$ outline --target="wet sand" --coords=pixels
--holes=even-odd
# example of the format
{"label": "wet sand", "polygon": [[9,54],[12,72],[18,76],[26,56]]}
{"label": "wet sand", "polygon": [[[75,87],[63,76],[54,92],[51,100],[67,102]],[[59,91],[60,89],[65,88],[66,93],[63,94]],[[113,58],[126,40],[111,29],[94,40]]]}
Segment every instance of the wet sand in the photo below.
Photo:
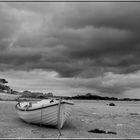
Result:
{"label": "wet sand", "polygon": [[[140,138],[140,102],[129,101],[114,101],[112,102],[117,106],[112,106],[106,105],[113,101],[99,101],[75,100],[74,99],[75,106],[74,104],[73,112],[70,118],[65,124],[61,131],[62,135],[60,138],[126,138]],[[1,101],[0,104],[0,138],[58,138],[58,134],[59,134],[57,129],[53,127],[43,126],[30,124],[26,123],[20,119],[16,113],[15,106],[16,102]],[[108,131],[112,131],[117,133],[115,134],[111,134],[97,133],[87,132],[94,129],[98,129]]]}

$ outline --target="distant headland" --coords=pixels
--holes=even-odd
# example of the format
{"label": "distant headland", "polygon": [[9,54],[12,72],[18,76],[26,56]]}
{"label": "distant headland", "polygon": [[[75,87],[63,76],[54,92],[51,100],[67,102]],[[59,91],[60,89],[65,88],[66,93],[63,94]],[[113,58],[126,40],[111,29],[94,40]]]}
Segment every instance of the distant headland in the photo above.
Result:
{"label": "distant headland", "polygon": [[124,98],[120,99],[115,97],[103,97],[98,95],[94,95],[91,93],[85,93],[85,95],[68,96],[57,96],[55,95],[51,92],[46,93],[38,92],[32,92],[27,90],[22,92],[16,91],[10,88],[10,86],[5,85],[9,82],[5,79],[0,79],[0,93],[3,93],[13,95],[19,95],[19,98],[26,99],[39,99],[54,98],[60,98],[72,100],[72,99],[81,100],[104,100],[119,101],[140,101],[140,99],[130,98]]}

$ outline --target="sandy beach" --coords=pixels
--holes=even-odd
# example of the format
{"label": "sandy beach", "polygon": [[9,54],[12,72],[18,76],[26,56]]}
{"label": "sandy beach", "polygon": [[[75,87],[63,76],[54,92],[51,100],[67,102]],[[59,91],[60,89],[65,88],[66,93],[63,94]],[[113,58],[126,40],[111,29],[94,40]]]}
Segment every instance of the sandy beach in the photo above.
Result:
{"label": "sandy beach", "polygon": [[[126,138],[140,138],[140,102],[129,101],[114,101],[112,102],[117,106],[112,106],[106,105],[113,101],[95,101],[79,100],[74,100],[75,106],[74,104],[73,112],[70,118],[65,124],[61,131],[62,135],[60,138]],[[26,123],[20,119],[16,113],[15,106],[16,102],[1,101],[0,104],[0,138],[57,138],[59,133],[57,129],[53,127],[43,126],[30,124]],[[98,129],[106,131],[111,131],[116,133],[113,134],[97,133],[89,132],[94,129]]]}

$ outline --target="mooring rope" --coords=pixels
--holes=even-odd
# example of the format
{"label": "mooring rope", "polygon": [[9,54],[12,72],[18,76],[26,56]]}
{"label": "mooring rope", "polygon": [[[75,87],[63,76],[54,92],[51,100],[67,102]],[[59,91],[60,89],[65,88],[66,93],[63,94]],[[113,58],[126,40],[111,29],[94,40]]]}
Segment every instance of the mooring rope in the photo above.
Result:
{"label": "mooring rope", "polygon": [[42,103],[41,114],[41,116],[40,127],[42,123],[42,111],[43,105]]}
{"label": "mooring rope", "polygon": [[61,102],[62,99],[60,97],[59,101],[58,108],[57,120],[57,124],[58,130],[59,131],[58,138],[62,135],[61,132],[61,128],[60,124],[61,126],[60,119],[60,114]]}

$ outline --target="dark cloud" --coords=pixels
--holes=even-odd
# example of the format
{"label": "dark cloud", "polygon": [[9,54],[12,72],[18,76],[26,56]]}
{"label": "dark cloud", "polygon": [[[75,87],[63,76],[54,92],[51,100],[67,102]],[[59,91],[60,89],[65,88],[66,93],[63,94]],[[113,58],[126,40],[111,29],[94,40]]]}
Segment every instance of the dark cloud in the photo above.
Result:
{"label": "dark cloud", "polygon": [[9,47],[10,43],[16,32],[17,29],[18,31],[18,25],[17,21],[14,17],[10,16],[10,14],[7,10],[4,4],[1,4],[0,7],[0,47],[1,51],[2,51]]}
{"label": "dark cloud", "polygon": [[7,69],[11,68],[9,69],[20,70],[30,70],[32,68],[32,64],[33,66],[35,62],[38,63],[39,61],[40,55],[38,54],[33,54],[26,52],[28,53],[24,53],[24,52],[22,53],[18,53],[20,54],[16,53],[16,54],[12,53],[8,54],[10,53],[0,53],[0,63],[1,65],[0,70],[6,70],[7,67]]}
{"label": "dark cloud", "polygon": [[[63,26],[77,28],[82,28],[86,26],[94,26],[99,28],[100,27],[114,28],[121,29],[126,29],[130,30],[139,29],[139,24],[140,20],[139,15],[140,10],[139,9],[139,4],[133,3],[90,3],[76,3],[78,4],[73,3],[67,5],[67,9],[63,9],[67,11],[61,11],[62,14],[58,15],[55,15],[54,22],[55,20],[56,25],[59,24]],[[133,22],[136,21],[138,22]]]}
{"label": "dark cloud", "polygon": [[35,69],[40,69],[56,71],[63,77],[81,77],[88,78],[102,75],[106,72],[123,73],[131,73],[139,70],[139,51],[140,27],[139,29],[140,21],[139,17],[140,9],[140,5],[135,3],[128,4],[108,3],[96,4],[98,3],[72,3],[52,4],[41,3],[37,6],[36,4],[29,4],[26,8],[26,4],[17,3],[13,4],[7,3],[9,4],[6,12],[0,11],[0,19],[1,23],[0,28],[0,48],[7,49],[4,53],[0,52],[0,59],[1,69],[5,69],[9,68],[14,69],[22,69],[26,70]]}

